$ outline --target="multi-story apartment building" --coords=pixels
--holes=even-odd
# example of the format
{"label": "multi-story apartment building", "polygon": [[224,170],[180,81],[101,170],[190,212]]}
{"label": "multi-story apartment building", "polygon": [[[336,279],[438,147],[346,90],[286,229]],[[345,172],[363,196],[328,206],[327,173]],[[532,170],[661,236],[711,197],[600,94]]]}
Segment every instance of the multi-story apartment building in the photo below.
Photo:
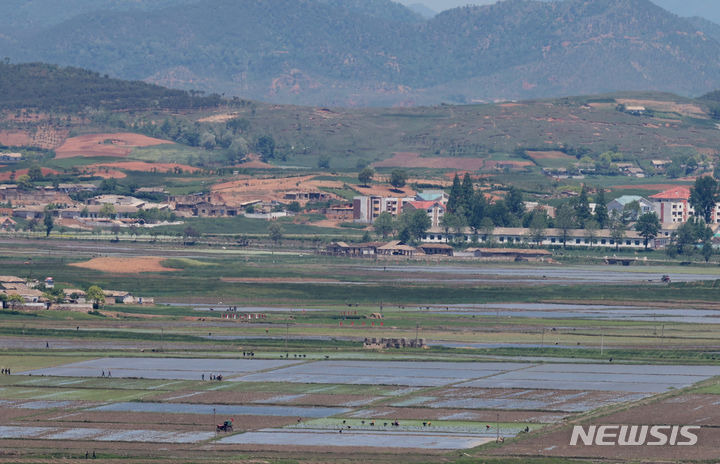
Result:
{"label": "multi-story apartment building", "polygon": [[690,189],[687,187],[679,186],[651,196],[650,197],[654,204],[654,209],[662,224],[681,223],[685,222],[694,214],[694,210],[689,202],[690,196]]}

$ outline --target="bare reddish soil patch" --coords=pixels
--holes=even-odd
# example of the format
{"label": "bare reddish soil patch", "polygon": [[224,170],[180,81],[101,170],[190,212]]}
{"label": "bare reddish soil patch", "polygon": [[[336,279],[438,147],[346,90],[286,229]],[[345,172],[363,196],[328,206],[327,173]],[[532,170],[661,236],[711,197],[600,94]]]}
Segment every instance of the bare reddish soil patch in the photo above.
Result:
{"label": "bare reddish soil patch", "polygon": [[[406,183],[413,184],[428,184],[437,185],[438,188],[443,187],[451,187],[453,181],[447,180],[447,175],[437,178],[430,179],[424,178],[409,178]],[[461,178],[467,171],[458,171],[458,174]],[[473,178],[478,178],[483,176],[474,175],[470,173]],[[450,177],[452,178],[452,174]]]}
{"label": "bare reddish soil patch", "polygon": [[100,163],[87,166],[88,169],[96,169],[100,176],[102,173],[101,169],[106,168],[123,169],[121,170],[144,172],[159,172],[164,173],[169,172],[173,172],[177,170],[182,170],[182,172],[195,172],[200,171],[200,169],[192,166],[174,163],[151,163],[139,161],[124,161],[126,162]]}
{"label": "bare reddish soil patch", "polygon": [[265,162],[261,160],[260,156],[256,154],[249,154],[244,162],[236,165],[236,167],[248,169],[278,169],[278,167],[271,164]]}
{"label": "bare reddish soil patch", "polygon": [[[339,181],[325,180],[314,180],[315,176],[310,175],[305,176],[278,178],[250,178],[235,180],[214,185],[211,191],[220,195],[230,205],[237,206],[244,202],[257,200],[266,201],[277,201],[288,202],[284,197],[286,192],[317,192],[324,188],[342,188],[343,183]],[[305,200],[298,200],[303,204]],[[337,198],[333,195],[329,194],[333,198]]]}
{"label": "bare reddish soil patch", "polygon": [[521,441],[515,442],[489,452],[500,455],[534,455],[612,459],[624,461],[662,462],[686,462],[700,460],[716,460],[720,453],[720,434],[716,433],[720,420],[720,411],[717,406],[718,395],[709,395],[692,394],[645,404],[592,420],[587,425],[695,425],[704,427],[697,431],[698,443],[694,446],[602,446],[590,445],[570,446],[572,427],[555,428],[548,432],[537,432]]}
{"label": "bare reddish soil patch", "polygon": [[31,136],[27,132],[21,131],[10,131],[4,130],[0,132],[0,144],[8,146],[28,146],[32,144],[32,140]]}
{"label": "bare reddish soil patch", "polygon": [[[342,229],[341,228],[340,223],[345,222],[347,221],[341,221],[330,219],[326,219],[324,220],[315,221],[311,222],[307,222],[308,224],[319,227],[332,228]],[[296,223],[298,222],[292,221]]]}
{"label": "bare reddish soil patch", "polygon": [[575,158],[564,153],[560,151],[554,150],[549,150],[547,151],[526,151],[526,154],[535,160],[546,159],[561,159],[574,160]]}
{"label": "bare reddish soil patch", "polygon": [[[60,172],[55,170],[43,167],[41,169],[43,176],[60,174]],[[12,171],[8,171],[0,173],[0,181],[6,181],[10,180],[12,175]],[[21,169],[16,171],[15,172],[14,179],[17,180],[20,176],[28,174],[28,169]]]}
{"label": "bare reddish soil patch", "polygon": [[164,144],[173,144],[169,141],[153,138],[138,134],[128,133],[117,133],[113,134],[96,134],[79,136],[67,139],[62,145],[55,150],[57,159],[76,157],[124,157],[129,155],[133,148],[159,145]]}
{"label": "bare reddish soil patch", "polygon": [[484,162],[486,168],[498,168],[509,167],[515,169],[523,168],[529,166],[533,166],[533,163],[529,161],[504,161],[488,160]]}
{"label": "bare reddish soil patch", "polygon": [[89,261],[78,263],[72,263],[71,266],[111,273],[128,273],[151,272],[158,272],[179,271],[179,269],[165,267],[160,263],[165,259],[158,257],[117,258],[105,257],[100,258],[95,258]]}
{"label": "bare reddish soil patch", "polygon": [[258,160],[250,160],[252,161],[247,161],[243,163],[238,164],[236,167],[247,169],[278,169],[278,167],[262,161]]}
{"label": "bare reddish soil patch", "polygon": [[[411,187],[406,186],[400,189],[395,189],[389,185],[377,184],[373,184],[366,187],[366,186],[357,185],[352,187],[361,194],[367,196],[371,195],[389,197],[407,197],[415,195],[415,191],[410,188]],[[381,179],[375,179],[378,181],[384,181]]]}

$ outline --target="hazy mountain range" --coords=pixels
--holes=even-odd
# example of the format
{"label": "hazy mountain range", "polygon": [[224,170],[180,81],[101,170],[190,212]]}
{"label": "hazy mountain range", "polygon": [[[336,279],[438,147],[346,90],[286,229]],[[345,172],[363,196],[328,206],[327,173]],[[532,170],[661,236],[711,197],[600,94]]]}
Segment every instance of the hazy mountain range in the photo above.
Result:
{"label": "hazy mountain range", "polygon": [[15,62],[36,60],[87,68],[119,77],[144,80],[174,87],[200,89],[267,101],[319,105],[394,105],[507,100],[598,93],[622,90],[660,90],[695,96],[720,87],[720,26],[704,19],[683,19],[646,0],[569,0],[552,2],[508,0],[492,5],[451,9],[426,20],[422,8],[410,9],[389,0],[143,0],[7,0],[0,5],[0,51]]}
{"label": "hazy mountain range", "polygon": [[[716,0],[651,0],[657,5],[673,13],[682,17],[701,17],[720,24],[720,3]],[[486,5],[495,3],[500,0],[395,0],[414,10],[425,16],[428,10],[434,13],[430,16],[449,9],[464,6],[469,4],[478,5]],[[563,1],[561,0],[542,0],[545,1]]]}

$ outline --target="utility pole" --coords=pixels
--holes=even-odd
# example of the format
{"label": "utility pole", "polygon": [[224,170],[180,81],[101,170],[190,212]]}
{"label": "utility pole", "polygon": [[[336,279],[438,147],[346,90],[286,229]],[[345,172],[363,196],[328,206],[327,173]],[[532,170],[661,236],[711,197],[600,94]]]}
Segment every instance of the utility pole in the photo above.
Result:
{"label": "utility pole", "polygon": [[496,443],[498,443],[500,439],[500,437],[499,430],[500,432],[499,425],[499,413],[497,413],[496,420]]}
{"label": "utility pole", "polygon": [[602,356],[604,349],[604,334],[601,334],[601,353],[600,353]]}
{"label": "utility pole", "polygon": [[664,343],[664,324],[662,325],[661,334],[661,345],[665,344]]}
{"label": "utility pole", "polygon": [[288,346],[289,330],[289,321],[286,321],[286,335],[285,342],[286,354],[286,358],[290,357],[289,356]]}

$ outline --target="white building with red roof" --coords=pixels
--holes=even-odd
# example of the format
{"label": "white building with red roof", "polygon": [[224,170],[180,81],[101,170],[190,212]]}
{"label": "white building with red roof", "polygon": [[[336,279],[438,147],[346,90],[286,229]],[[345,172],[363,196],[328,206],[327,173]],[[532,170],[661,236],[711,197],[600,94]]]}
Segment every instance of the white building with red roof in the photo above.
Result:
{"label": "white building with red roof", "polygon": [[694,214],[694,210],[689,202],[690,196],[690,188],[683,186],[678,186],[651,196],[650,197],[654,205],[654,209],[658,216],[662,224],[684,223]]}

